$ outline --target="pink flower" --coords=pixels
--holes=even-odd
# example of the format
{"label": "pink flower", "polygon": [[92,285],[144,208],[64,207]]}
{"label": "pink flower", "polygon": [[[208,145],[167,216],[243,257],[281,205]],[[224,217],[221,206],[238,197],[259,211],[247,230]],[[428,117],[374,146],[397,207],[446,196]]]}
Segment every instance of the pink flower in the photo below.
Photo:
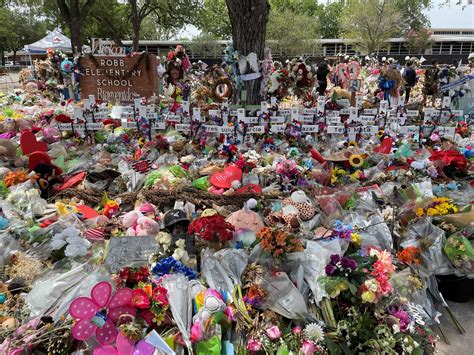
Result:
{"label": "pink flower", "polygon": [[261,349],[262,345],[260,341],[254,338],[250,338],[247,343],[247,350],[252,351],[258,351]]}
{"label": "pink flower", "polygon": [[300,334],[301,332],[301,327],[297,326],[295,326],[294,328],[293,326],[292,332],[295,334]]}
{"label": "pink flower", "polygon": [[278,326],[272,326],[266,330],[266,333],[269,338],[274,340],[280,338],[281,336],[281,332]]}
{"label": "pink flower", "polygon": [[312,342],[304,339],[303,344],[300,350],[304,355],[310,355],[314,354],[317,350],[317,349],[316,345]]}

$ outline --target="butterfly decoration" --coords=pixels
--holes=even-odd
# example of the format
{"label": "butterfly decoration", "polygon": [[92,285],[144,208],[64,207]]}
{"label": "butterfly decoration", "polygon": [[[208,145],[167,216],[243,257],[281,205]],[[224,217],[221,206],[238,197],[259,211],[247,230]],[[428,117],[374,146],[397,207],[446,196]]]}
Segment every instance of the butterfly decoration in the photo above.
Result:
{"label": "butterfly decoration", "polygon": [[135,309],[129,305],[132,297],[132,290],[128,288],[121,288],[112,295],[112,287],[110,283],[106,282],[100,282],[93,287],[91,293],[91,297],[77,297],[70,305],[69,310],[69,314],[77,320],[72,329],[72,334],[75,339],[83,341],[91,338],[95,336],[100,345],[106,345],[112,343],[116,338],[118,334],[116,324],[123,315],[135,316]]}

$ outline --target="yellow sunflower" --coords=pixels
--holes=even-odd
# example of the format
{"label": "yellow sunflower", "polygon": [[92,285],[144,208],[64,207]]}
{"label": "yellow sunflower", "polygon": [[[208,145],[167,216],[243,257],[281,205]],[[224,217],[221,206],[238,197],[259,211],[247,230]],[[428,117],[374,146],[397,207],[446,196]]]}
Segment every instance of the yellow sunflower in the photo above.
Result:
{"label": "yellow sunflower", "polygon": [[360,167],[363,165],[364,161],[363,156],[359,154],[352,154],[349,159],[349,162],[352,167]]}
{"label": "yellow sunflower", "polygon": [[349,141],[348,143],[348,147],[358,147],[358,143],[355,141]]}
{"label": "yellow sunflower", "polygon": [[384,130],[378,130],[377,135],[376,133],[377,137],[381,138],[382,136],[383,138],[384,132]]}

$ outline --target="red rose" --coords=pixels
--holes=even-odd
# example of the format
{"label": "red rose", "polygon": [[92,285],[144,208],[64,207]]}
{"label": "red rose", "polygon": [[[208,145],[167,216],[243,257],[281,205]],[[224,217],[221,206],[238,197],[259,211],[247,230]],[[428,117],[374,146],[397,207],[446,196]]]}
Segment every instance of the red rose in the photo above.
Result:
{"label": "red rose", "polygon": [[146,293],[143,289],[135,289],[132,294],[131,305],[137,308],[142,309],[146,309],[150,308],[150,302],[149,298]]}

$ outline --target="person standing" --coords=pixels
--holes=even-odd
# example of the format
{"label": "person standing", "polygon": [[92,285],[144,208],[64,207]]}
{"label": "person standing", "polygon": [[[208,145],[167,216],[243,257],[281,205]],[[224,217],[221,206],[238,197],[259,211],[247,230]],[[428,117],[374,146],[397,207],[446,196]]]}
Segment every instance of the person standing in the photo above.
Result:
{"label": "person standing", "polygon": [[318,80],[318,85],[317,90],[320,95],[324,95],[326,91],[327,87],[327,76],[330,72],[329,65],[324,61],[320,63],[316,72],[317,82]]}
{"label": "person standing", "polygon": [[440,71],[437,60],[433,60],[431,67],[426,70],[425,75],[425,79],[423,91],[424,97],[423,101],[426,105],[427,97],[431,95],[432,106],[434,106],[439,90],[439,77]]}
{"label": "person standing", "polygon": [[415,86],[417,81],[417,77],[415,69],[413,67],[413,62],[409,59],[406,63],[405,69],[403,72],[403,78],[405,82],[405,103],[409,103],[411,89]]}

